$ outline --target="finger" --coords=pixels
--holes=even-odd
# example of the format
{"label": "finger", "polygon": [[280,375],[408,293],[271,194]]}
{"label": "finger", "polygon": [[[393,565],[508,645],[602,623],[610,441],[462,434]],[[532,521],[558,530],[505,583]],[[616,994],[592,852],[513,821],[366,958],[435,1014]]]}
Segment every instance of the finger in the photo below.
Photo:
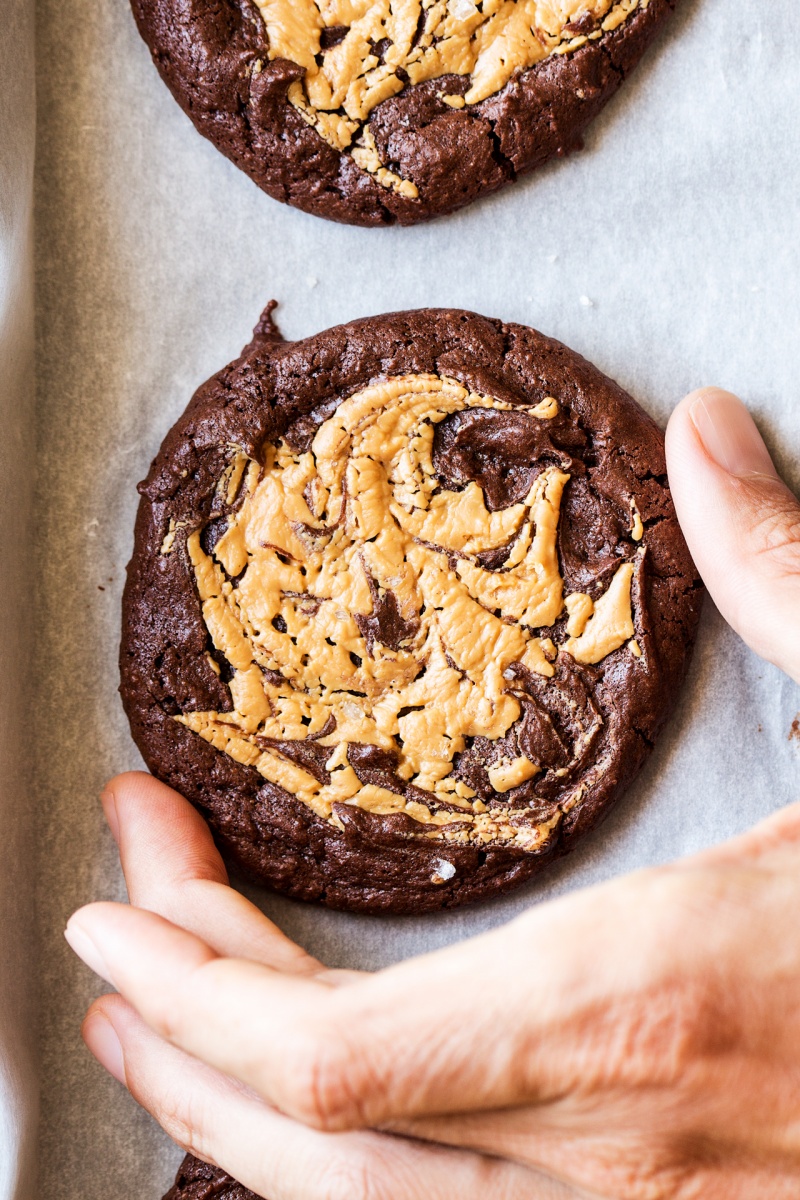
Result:
{"label": "finger", "polygon": [[269,1108],[249,1092],[157,1038],[119,996],[105,996],[91,1007],[82,1030],[88,1048],[131,1092],[182,1148],[222,1168],[258,1195],[277,1200],[358,1200],[418,1200],[422,1193],[431,1200],[485,1200],[571,1200],[574,1193],[520,1166],[495,1158],[373,1132],[333,1134],[310,1130]]}
{"label": "finger", "polygon": [[101,798],[110,828],[119,845],[121,861],[131,903],[163,916],[171,922],[198,935],[220,954],[270,963],[281,970],[319,972],[321,964],[290,940],[252,904],[228,885],[227,872],[205,821],[183,797],[145,772],[130,772],[111,779]]}
{"label": "finger", "polygon": [[722,615],[755,651],[800,681],[800,503],[778,476],[765,445],[747,409],[735,396],[715,388],[704,388],[684,398],[669,421],[666,443],[669,478],[678,516],[697,567]]}
{"label": "finger", "polygon": [[[325,978],[290,975],[250,962],[220,958],[201,940],[153,915],[117,905],[93,904],[71,917],[66,936],[77,954],[128,999],[155,1032],[208,1064],[242,1081],[282,1111],[320,1129],[335,1130],[375,1126],[396,1118],[545,1103],[593,1079],[598,1086],[609,1073],[624,1083],[627,1057],[609,1054],[609,1043],[622,1046],[632,1022],[639,1022],[638,1039],[663,1038],[664,1013],[646,1004],[645,994],[662,981],[656,972],[683,970],[692,946],[675,933],[692,892],[667,873],[650,872],[545,905],[503,929],[359,980],[346,989],[334,989]],[[665,966],[660,946],[674,947]]]}
{"label": "finger", "polygon": [[662,1126],[642,1120],[637,1101],[629,1097],[625,1105],[627,1120],[619,1121],[614,1100],[609,1104],[587,1101],[582,1107],[570,1098],[547,1113],[543,1121],[541,1110],[516,1109],[391,1123],[390,1131],[475,1152],[487,1151],[546,1173],[588,1200],[655,1197],[688,1200],[688,1195],[710,1200],[711,1193],[683,1188],[696,1176],[692,1165],[681,1161]]}
{"label": "finger", "polygon": [[505,1112],[397,1123],[393,1130],[407,1135],[475,1151],[490,1146],[492,1153],[526,1164],[531,1163],[560,1181],[566,1176],[571,1195],[582,1200],[646,1200],[796,1200],[797,1179],[793,1169],[787,1177],[785,1161],[743,1161],[743,1156],[709,1151],[704,1156],[702,1147],[714,1144],[713,1132],[705,1139],[692,1130],[679,1137],[668,1135],[669,1121],[642,1122],[638,1096],[627,1097],[627,1121],[618,1122],[615,1115],[592,1111],[584,1129],[580,1119],[556,1120],[543,1128],[539,1112],[527,1123],[524,1112]]}
{"label": "finger", "polygon": [[324,973],[309,975],[281,972],[255,962],[222,957],[198,937],[152,913],[123,905],[101,903],[88,906],[71,917],[64,935],[72,948],[92,970],[114,986],[158,1035],[200,1060],[252,1087],[264,1098],[296,1117],[291,1098],[295,1090],[304,1098],[317,1047],[337,1044],[337,1033],[330,1020],[331,1000],[336,991]]}

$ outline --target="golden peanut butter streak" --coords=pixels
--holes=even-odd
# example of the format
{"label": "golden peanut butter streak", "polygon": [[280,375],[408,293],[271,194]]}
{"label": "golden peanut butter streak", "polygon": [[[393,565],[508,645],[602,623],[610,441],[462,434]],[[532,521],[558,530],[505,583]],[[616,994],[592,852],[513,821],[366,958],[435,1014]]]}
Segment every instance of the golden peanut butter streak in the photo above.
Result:
{"label": "golden peanut butter streak", "polygon": [[[556,551],[561,501],[568,474],[550,465],[537,476],[524,500],[498,512],[488,510],[481,487],[474,480],[458,491],[443,486],[433,464],[435,427],[448,416],[468,410],[511,411],[510,405],[438,376],[413,375],[377,382],[345,400],[319,428],[308,451],[295,453],[283,442],[268,446],[263,466],[236,452],[218,486],[223,500],[238,503],[223,536],[208,554],[197,530],[186,540],[206,624],[216,655],[228,664],[233,712],[190,712],[175,718],[219,749],[287,790],[325,820],[342,825],[333,807],[341,803],[379,814],[403,813],[420,823],[420,834],[460,842],[511,843],[531,850],[546,840],[561,814],[544,824],[519,823],[520,809],[510,804],[488,807],[467,784],[453,776],[453,759],[474,738],[502,739],[521,715],[521,701],[512,693],[515,664],[549,678],[561,648],[580,663],[596,663],[634,637],[631,591],[633,563],[624,561],[597,602],[583,592],[566,596]],[[371,746],[392,754],[399,779],[415,786],[413,799],[359,779],[347,753],[350,746]],[[541,766],[524,757],[492,764],[488,777],[501,795],[538,774]],[[569,620],[563,647],[537,635],[567,613]],[[535,420],[553,419],[559,404],[551,397],[527,411]],[[500,570],[481,566],[481,554],[502,547],[508,551]],[[303,743],[308,755],[288,757],[280,743]]]}
{"label": "golden peanut butter streak", "polygon": [[[499,92],[513,76],[553,55],[567,55],[621,26],[635,10],[648,7],[649,0],[319,0],[256,0],[268,33],[270,59],[285,58],[304,68],[306,77],[291,86],[288,99],[329,144],[340,151],[349,150],[357,164],[375,176],[382,185],[410,198],[418,196],[416,185],[384,167],[365,122],[379,103],[400,93],[406,86],[454,75],[470,78],[467,93],[441,96],[454,109],[475,104]],[[593,27],[585,34],[575,28],[589,17]]]}

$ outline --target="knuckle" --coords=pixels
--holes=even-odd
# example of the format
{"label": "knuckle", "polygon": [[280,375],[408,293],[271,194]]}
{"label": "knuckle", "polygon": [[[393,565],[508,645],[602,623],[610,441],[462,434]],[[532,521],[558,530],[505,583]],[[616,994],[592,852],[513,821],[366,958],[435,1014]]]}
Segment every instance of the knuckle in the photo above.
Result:
{"label": "knuckle", "polygon": [[322,1127],[330,1129],[361,1128],[368,1123],[369,1100],[377,1097],[377,1089],[371,1086],[366,1057],[354,1053],[347,1045],[341,1044],[336,1048],[328,1047],[318,1058],[311,1076],[311,1093],[314,1110]]}
{"label": "knuckle", "polygon": [[674,1139],[653,1137],[645,1140],[642,1135],[630,1135],[623,1138],[610,1137],[600,1143],[588,1146],[576,1177],[576,1183],[588,1187],[592,1195],[614,1196],[615,1200],[691,1200],[705,1200],[704,1195],[693,1190],[698,1178],[697,1166],[681,1152],[681,1148]]}
{"label": "knuckle", "polygon": [[729,1040],[726,1008],[718,986],[706,978],[690,976],[661,984],[654,995],[648,997],[647,1004],[651,1011],[643,1022],[641,1049],[656,1082],[688,1085],[703,1062],[718,1053]]}
{"label": "knuckle", "polygon": [[694,1164],[682,1154],[680,1146],[666,1138],[644,1141],[640,1136],[621,1141],[612,1138],[599,1150],[590,1151],[587,1160],[588,1171],[581,1178],[592,1188],[592,1194],[612,1195],[622,1200],[688,1200],[696,1195],[694,1188],[698,1177],[698,1172]]}
{"label": "knuckle", "polygon": [[[707,943],[702,926],[713,906],[709,888],[702,879],[665,873],[660,879],[653,879],[655,905],[649,907],[649,944],[643,954],[643,973],[637,986],[625,990],[610,1003],[599,1024],[605,1079],[640,1086],[678,1085],[688,1081],[700,1064],[724,1051],[737,1033],[726,993],[724,971],[709,971],[703,961],[702,947]],[[694,944],[687,944],[686,930],[689,923],[695,931]]]}
{"label": "knuckle", "polygon": [[676,1200],[689,1194],[689,1189],[695,1176],[693,1169],[675,1162],[667,1151],[662,1154],[646,1154],[637,1162],[629,1165],[626,1175],[624,1195],[630,1196],[632,1200]]}
{"label": "knuckle", "polygon": [[671,1085],[679,1081],[696,1057],[698,1039],[694,1012],[681,989],[674,990],[658,986],[642,994],[632,996],[617,1004],[610,1015],[612,1023],[605,1040],[603,1073],[607,1082],[635,1088]]}
{"label": "knuckle", "polygon": [[671,998],[673,1012],[671,1046],[671,1057],[677,1075],[684,1076],[691,1067],[699,1063],[715,1052],[726,1039],[725,1007],[722,1003],[718,988],[705,979],[694,979],[679,986]]}
{"label": "knuckle", "polygon": [[300,1036],[287,1057],[284,1091],[291,1112],[307,1124],[324,1131],[335,1131],[359,1127],[364,1124],[365,1073],[361,1056],[351,1051],[347,1042],[338,1031],[332,1030]]}

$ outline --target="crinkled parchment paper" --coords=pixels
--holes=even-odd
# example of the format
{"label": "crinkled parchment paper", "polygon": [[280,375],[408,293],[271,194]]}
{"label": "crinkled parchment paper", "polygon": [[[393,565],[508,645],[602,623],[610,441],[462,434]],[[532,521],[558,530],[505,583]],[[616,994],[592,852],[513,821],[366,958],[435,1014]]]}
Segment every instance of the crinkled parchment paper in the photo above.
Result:
{"label": "crinkled parchment paper", "polygon": [[[19,867],[25,819],[37,821],[43,1107],[37,1195],[48,1200],[158,1200],[180,1155],[81,1047],[79,1019],[100,985],[69,953],[60,935],[69,912],[89,898],[124,896],[113,845],[99,813],[98,791],[110,773],[139,764],[118,700],[116,663],[120,596],[136,504],[135,484],[195,387],[239,351],[266,300],[276,297],[284,334],[296,338],[353,317],[409,306],[454,305],[534,325],[581,351],[629,390],[663,423],[680,395],[701,382],[720,382],[747,397],[787,477],[799,485],[800,131],[796,116],[798,69],[793,0],[774,0],[766,7],[726,0],[686,0],[666,36],[589,134],[587,150],[450,219],[415,229],[360,230],[327,224],[271,202],[195,133],[157,77],[124,0],[39,0],[36,57],[38,144],[36,195],[38,429],[24,442],[4,442],[3,570],[23,607],[1,630],[11,656],[25,632],[35,646],[31,716],[12,734],[4,723],[0,904],[4,972],[15,986],[34,952],[14,960],[16,928],[29,908],[35,873]],[[800,694],[780,673],[750,655],[708,605],[689,684],[650,765],[601,832],[535,884],[494,904],[431,918],[383,920],[328,913],[263,894],[259,902],[282,926],[330,963],[371,967],[483,930],[550,896],[719,841],[800,795],[800,744],[787,739]],[[30,73],[21,54],[13,111],[30,137]],[[4,439],[12,434],[27,399],[21,382],[5,394]],[[13,1034],[13,1012],[0,1035],[0,1051],[12,1065],[34,1017]],[[25,33],[23,0],[0,0],[12,23],[22,45]],[[35,546],[26,535],[25,489],[35,480]],[[4,706],[24,673],[19,663],[2,681]],[[0,138],[17,146],[21,176],[27,161],[5,120]],[[31,1113],[24,1091],[15,1111]]]}

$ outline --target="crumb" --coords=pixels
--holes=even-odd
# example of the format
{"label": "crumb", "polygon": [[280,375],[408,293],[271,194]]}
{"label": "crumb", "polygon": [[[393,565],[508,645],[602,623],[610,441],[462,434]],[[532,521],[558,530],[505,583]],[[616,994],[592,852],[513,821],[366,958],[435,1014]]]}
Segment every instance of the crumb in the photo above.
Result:
{"label": "crumb", "polygon": [[594,307],[594,302],[586,295],[581,295],[579,301],[582,306],[588,308]]}
{"label": "crumb", "polygon": [[800,744],[800,712],[797,713],[792,723],[788,737],[789,741],[796,740]]}

